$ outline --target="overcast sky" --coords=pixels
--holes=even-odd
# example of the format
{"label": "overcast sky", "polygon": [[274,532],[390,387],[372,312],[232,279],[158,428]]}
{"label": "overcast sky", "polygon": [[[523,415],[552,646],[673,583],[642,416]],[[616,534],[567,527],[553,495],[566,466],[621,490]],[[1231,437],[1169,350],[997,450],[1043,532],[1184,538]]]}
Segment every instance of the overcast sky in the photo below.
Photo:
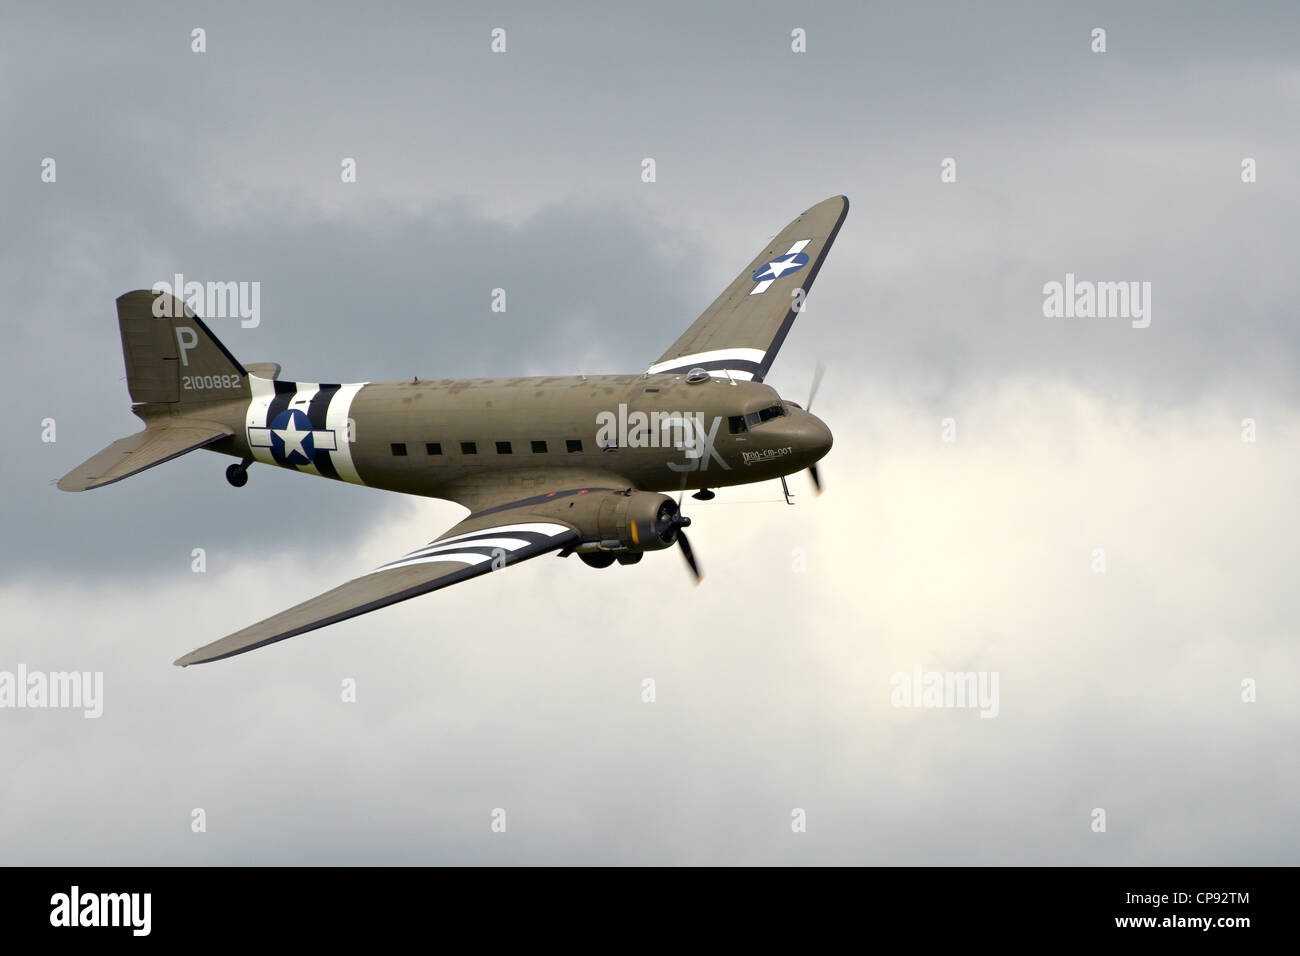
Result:
{"label": "overcast sky", "polygon": [[[0,279],[7,293],[0,670],[103,671],[104,713],[0,709],[0,861],[15,863],[1299,863],[1297,611],[1300,361],[1294,256],[1300,245],[1300,14],[1289,4],[1048,5],[652,4],[623,12],[529,4],[262,9],[225,3],[175,7],[7,4],[0,13]],[[768,382],[802,403],[818,360],[828,367],[816,410],[836,434],[819,499],[797,475],[793,509],[767,484],[685,503],[706,580],[695,588],[675,553],[604,571],[550,557],[210,666],[175,669],[175,657],[413,549],[457,521],[465,509],[256,467],[239,491],[224,482],[226,459],[200,451],[114,486],[70,496],[52,482],[112,440],[132,432],[113,298],[172,277],[261,282],[261,324],[209,321],[233,354],[308,381],[642,371],[777,232],[806,207],[843,192],[849,216]],[[999,674],[999,714],[891,706],[892,674],[922,670]],[[1149,327],[1121,318],[1045,318],[1044,284],[1078,280],[1150,282]],[[343,158],[356,159],[357,183],[339,181]],[[505,314],[489,310],[496,287],[508,290]],[[507,832],[490,831],[493,809],[507,810]]]}

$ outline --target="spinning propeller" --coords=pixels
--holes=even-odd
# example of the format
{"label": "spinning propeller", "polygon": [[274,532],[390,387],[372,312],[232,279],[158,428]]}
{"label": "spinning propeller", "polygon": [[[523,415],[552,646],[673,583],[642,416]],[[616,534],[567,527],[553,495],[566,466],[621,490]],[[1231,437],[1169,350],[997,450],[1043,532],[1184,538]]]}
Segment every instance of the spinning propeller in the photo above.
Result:
{"label": "spinning propeller", "polygon": [[678,498],[677,507],[670,519],[672,526],[676,531],[676,541],[697,585],[702,579],[702,574],[689,541],[683,529],[691,524],[691,519],[681,514],[681,503],[685,488],[686,474],[683,472],[683,486]]}
{"label": "spinning propeller", "polygon": [[[825,370],[824,365],[819,361],[816,365],[809,398],[804,410],[811,413],[813,401],[820,386]],[[817,464],[815,463],[810,466],[809,472],[817,495],[823,491]]]}

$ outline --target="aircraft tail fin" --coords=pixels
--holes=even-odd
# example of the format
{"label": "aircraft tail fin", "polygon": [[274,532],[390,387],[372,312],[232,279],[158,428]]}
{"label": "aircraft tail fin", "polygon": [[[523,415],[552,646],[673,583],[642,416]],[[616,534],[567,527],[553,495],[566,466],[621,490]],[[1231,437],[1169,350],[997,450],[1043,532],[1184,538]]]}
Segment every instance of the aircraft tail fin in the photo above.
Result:
{"label": "aircraft tail fin", "polygon": [[251,396],[246,369],[222,344],[205,324],[181,300],[167,293],[138,290],[123,294],[116,302],[129,392],[133,401],[139,403],[183,403],[227,401]]}
{"label": "aircraft tail fin", "polygon": [[[116,301],[127,381],[134,413],[146,422],[145,430],[113,443],[60,479],[57,486],[64,491],[82,491],[112,483],[198,448],[232,437],[235,430],[228,424],[230,403],[252,398],[249,372],[181,300],[167,293],[139,290],[122,295]],[[280,368],[275,364],[254,365],[254,370],[274,376]]]}
{"label": "aircraft tail fin", "polygon": [[62,490],[73,492],[88,490],[118,481],[193,450],[231,436],[234,430],[221,424],[182,418],[173,422],[151,425],[139,433],[116,441],[60,479],[57,486]]}

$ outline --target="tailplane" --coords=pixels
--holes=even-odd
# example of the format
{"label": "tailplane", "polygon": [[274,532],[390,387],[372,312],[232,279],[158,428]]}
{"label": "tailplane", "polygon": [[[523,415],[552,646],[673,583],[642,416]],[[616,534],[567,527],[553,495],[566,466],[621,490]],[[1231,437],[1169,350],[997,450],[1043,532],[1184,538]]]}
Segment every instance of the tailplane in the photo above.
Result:
{"label": "tailplane", "polygon": [[[219,421],[220,403],[251,399],[249,372],[181,300],[168,294],[141,290],[128,292],[116,300],[128,387],[134,412],[146,422],[146,430],[113,443],[59,480],[58,487],[65,491],[81,491],[110,484],[188,452],[231,437],[235,430]],[[277,365],[252,366],[255,373],[275,375],[279,369]],[[212,421],[204,416],[211,409]]]}
{"label": "tailplane", "polygon": [[216,423],[183,422],[176,424],[153,425],[132,436],[118,440],[60,479],[57,486],[62,490],[74,492],[87,490],[112,483],[201,447],[231,436],[234,430]]}

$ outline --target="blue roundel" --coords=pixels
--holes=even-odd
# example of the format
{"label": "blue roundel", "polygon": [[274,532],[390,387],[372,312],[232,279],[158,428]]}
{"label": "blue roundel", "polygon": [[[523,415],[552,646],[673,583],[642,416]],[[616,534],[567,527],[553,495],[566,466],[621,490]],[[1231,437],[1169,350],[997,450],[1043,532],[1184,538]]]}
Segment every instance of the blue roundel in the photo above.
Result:
{"label": "blue roundel", "polygon": [[810,261],[808,255],[802,252],[789,254],[773,259],[755,271],[752,276],[754,282],[759,282],[773,280],[800,270]]}
{"label": "blue roundel", "polygon": [[314,456],[313,430],[308,416],[300,409],[286,409],[277,415],[270,425],[272,455],[277,463],[294,465],[309,464]]}

